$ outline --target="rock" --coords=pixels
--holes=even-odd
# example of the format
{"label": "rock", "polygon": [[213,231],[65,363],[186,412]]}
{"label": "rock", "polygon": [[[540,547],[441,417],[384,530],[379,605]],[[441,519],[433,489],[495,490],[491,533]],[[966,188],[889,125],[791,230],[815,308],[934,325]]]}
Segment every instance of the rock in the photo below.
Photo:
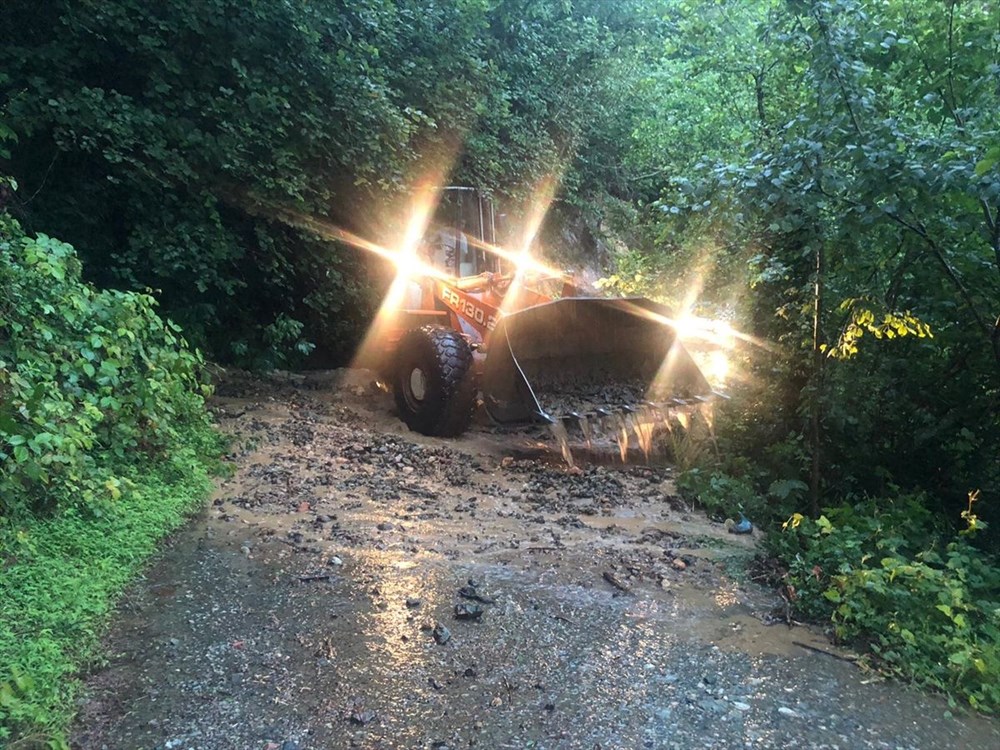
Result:
{"label": "rock", "polygon": [[281,745],[281,750],[299,750],[299,746],[297,742],[291,740],[287,740]]}
{"label": "rock", "polygon": [[356,712],[351,714],[350,719],[351,722],[359,725],[366,725],[375,719],[377,715],[373,710],[366,710],[364,711]]}
{"label": "rock", "polygon": [[487,604],[493,604],[496,600],[479,591],[476,583],[471,578],[467,585],[460,588],[458,594],[464,598],[470,599],[476,601]]}
{"label": "rock", "polygon": [[749,711],[751,707],[750,705],[744,702],[738,701],[734,701],[732,704],[735,709],[742,712]]}
{"label": "rock", "polygon": [[359,698],[353,698],[348,705],[346,712],[347,718],[351,723],[359,725],[366,725],[375,719],[377,715],[373,710],[365,709],[363,701]]}
{"label": "rock", "polygon": [[677,570],[682,571],[687,568],[687,564],[681,558],[675,558],[671,561],[671,565]]}
{"label": "rock", "polygon": [[405,601],[406,607],[411,609],[420,607],[422,603],[422,599],[415,597],[408,597]]}
{"label": "rock", "polygon": [[343,561],[340,557],[336,556],[331,556],[327,561],[327,565],[332,566],[339,566],[343,565]]}
{"label": "rock", "polygon": [[435,641],[440,645],[444,645],[451,639],[451,634],[448,628],[438,623],[433,627],[432,634]]}
{"label": "rock", "polygon": [[479,604],[468,602],[460,602],[454,606],[454,618],[460,620],[478,620],[483,615],[483,609]]}
{"label": "rock", "polygon": [[722,701],[711,698],[706,698],[698,701],[698,706],[704,711],[717,714],[723,714],[727,712],[728,706]]}
{"label": "rock", "polygon": [[794,718],[798,718],[799,714],[794,710],[788,707],[780,706],[778,709],[778,713],[785,717]]}

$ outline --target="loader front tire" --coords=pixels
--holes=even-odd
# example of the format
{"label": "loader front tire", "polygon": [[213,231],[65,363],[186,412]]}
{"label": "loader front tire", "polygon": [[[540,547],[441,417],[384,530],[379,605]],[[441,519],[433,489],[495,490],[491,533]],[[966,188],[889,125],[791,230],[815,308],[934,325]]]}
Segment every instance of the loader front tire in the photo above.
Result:
{"label": "loader front tire", "polygon": [[452,437],[462,434],[470,423],[476,399],[472,352],[466,340],[457,331],[439,326],[428,325],[408,331],[399,342],[393,384],[396,405],[400,416],[410,429],[428,436]]}

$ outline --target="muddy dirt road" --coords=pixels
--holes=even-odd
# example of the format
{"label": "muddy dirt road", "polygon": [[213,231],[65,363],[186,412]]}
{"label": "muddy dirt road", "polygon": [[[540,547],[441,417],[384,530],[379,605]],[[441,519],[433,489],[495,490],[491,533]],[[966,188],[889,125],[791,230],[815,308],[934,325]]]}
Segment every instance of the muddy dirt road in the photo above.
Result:
{"label": "muddy dirt road", "polygon": [[109,662],[89,677],[72,744],[83,750],[310,750],[354,748],[1000,748],[1000,726],[992,720],[949,712],[944,702],[866,674],[809,628],[768,625],[777,601],[738,574],[754,543],[691,511],[675,496],[669,468],[591,466],[573,473],[526,432],[502,434],[480,426],[461,441],[440,441],[413,435],[393,417],[390,397],[368,390],[356,373],[343,378],[227,379],[213,404],[219,424],[234,437],[234,476],[222,481],[212,503],[168,544],[151,570],[126,596],[108,642]]}

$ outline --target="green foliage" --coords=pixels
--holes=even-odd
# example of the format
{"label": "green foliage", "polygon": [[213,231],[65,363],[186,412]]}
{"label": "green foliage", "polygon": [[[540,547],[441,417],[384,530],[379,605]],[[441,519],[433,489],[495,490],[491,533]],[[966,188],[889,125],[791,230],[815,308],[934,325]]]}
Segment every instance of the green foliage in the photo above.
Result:
{"label": "green foliage", "polygon": [[115,468],[138,454],[153,457],[164,455],[184,430],[207,425],[199,379],[200,355],[185,348],[177,326],[156,316],[154,299],[146,294],[100,291],[80,281],[81,266],[70,246],[44,235],[25,237],[15,222],[0,217],[0,394],[0,516],[17,518],[26,513],[74,506],[95,509],[120,498],[124,485]]}
{"label": "green foliage", "polygon": [[[656,150],[640,152],[655,192],[630,236],[637,239],[608,283],[616,289],[651,293],[679,305],[698,295],[697,311],[724,316],[766,347],[740,346],[728,405],[717,426],[722,452],[743,454],[772,473],[757,486],[781,480],[808,481],[813,455],[818,456],[818,491],[829,500],[925,490],[929,503],[955,517],[965,498],[956,487],[981,486],[985,497],[1000,495],[1000,468],[995,459],[1000,422],[992,417],[999,399],[1000,338],[995,331],[1000,293],[1000,174],[996,152],[1000,62],[995,37],[1000,11],[994,3],[900,3],[828,2],[679,4],[660,64],[684,75],[686,85],[656,87],[659,109],[675,116],[644,120],[643,139]],[[796,461],[777,461],[772,447],[798,443]],[[691,149],[677,131],[680,123],[695,138]],[[976,544],[996,546],[998,537],[982,535]],[[817,358],[813,346],[832,356]]]}
{"label": "green foliage", "polygon": [[922,322],[908,311],[904,312],[885,311],[881,313],[880,319],[876,319],[876,313],[863,300],[850,299],[843,301],[839,309],[850,313],[850,317],[837,342],[833,346],[821,345],[820,350],[835,358],[847,359],[859,353],[859,341],[866,332],[878,339],[893,339],[909,335],[921,338],[933,337],[930,326]]}
{"label": "green foliage", "polygon": [[785,524],[784,531],[769,538],[770,549],[788,566],[785,583],[796,608],[807,615],[831,621],[838,639],[868,645],[881,668],[966,699],[972,707],[986,711],[1000,710],[1000,570],[997,561],[971,545],[965,536],[947,537],[934,528],[923,497],[903,497],[892,502],[872,500],[858,506],[835,508],[814,520],[795,513]]}
{"label": "green foliage", "polygon": [[643,34],[645,2],[486,0],[327,0],[285,3],[59,0],[42,4],[13,0],[0,4],[0,138],[17,139],[10,168],[29,200],[15,202],[18,215],[29,230],[62,237],[78,247],[91,279],[103,286],[156,290],[166,312],[216,359],[263,367],[299,362],[312,343],[327,360],[345,362],[377,305],[364,257],[344,246],[319,240],[279,219],[281,208],[328,220],[367,238],[395,245],[409,189],[429,173],[524,201],[542,180],[563,178],[567,197],[594,190],[594,179],[615,178],[629,128],[624,91],[633,76],[623,59]]}
{"label": "green foliage", "polygon": [[210,489],[211,458],[219,453],[218,439],[209,431],[190,430],[172,447],[169,457],[155,461],[140,458],[118,474],[123,490],[120,498],[97,513],[74,507],[52,516],[25,520],[14,529],[0,530],[0,563],[5,567],[0,583],[0,745],[20,739],[30,746],[65,747],[62,734],[72,717],[78,688],[76,677],[81,665],[96,656],[99,637],[118,597],[155,549],[163,535],[180,525],[186,514],[200,505]]}
{"label": "green foliage", "polygon": [[73,675],[96,648],[96,638],[118,594],[155,548],[156,542],[205,497],[210,486],[208,472],[221,449],[204,407],[200,355],[188,349],[176,325],[157,316],[151,295],[97,289],[81,280],[81,266],[71,246],[45,235],[25,236],[18,224],[0,212],[0,569],[0,744],[19,739],[21,746],[67,748],[62,733],[72,714]]}
{"label": "green foliage", "polygon": [[750,481],[744,478],[737,478],[720,471],[698,468],[692,468],[679,475],[677,482],[677,486],[683,496],[700,504],[712,518],[736,518],[738,513],[743,513],[756,523],[760,523],[768,514],[766,501]]}

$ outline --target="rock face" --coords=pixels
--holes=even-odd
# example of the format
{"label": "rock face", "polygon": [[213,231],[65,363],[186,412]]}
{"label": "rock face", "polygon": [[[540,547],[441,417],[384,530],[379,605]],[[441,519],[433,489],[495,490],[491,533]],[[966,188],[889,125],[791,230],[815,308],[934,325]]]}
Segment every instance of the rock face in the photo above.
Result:
{"label": "rock face", "polygon": [[298,750],[453,747],[626,748],[935,748],[999,746],[995,722],[970,716],[948,718],[944,703],[897,686],[865,680],[852,665],[796,644],[834,648],[806,629],[762,624],[779,599],[726,573],[754,551],[754,541],[694,514],[674,496],[670,467],[582,465],[573,471],[532,432],[496,432],[478,425],[461,441],[432,440],[407,432],[391,411],[391,399],[367,389],[359,396],[354,375],[347,388],[314,389],[307,378],[227,380],[213,406],[219,423],[233,437],[232,476],[221,481],[213,503],[178,534],[146,577],[128,592],[107,642],[108,664],[88,677],[72,745],[77,748],[185,748]]}

